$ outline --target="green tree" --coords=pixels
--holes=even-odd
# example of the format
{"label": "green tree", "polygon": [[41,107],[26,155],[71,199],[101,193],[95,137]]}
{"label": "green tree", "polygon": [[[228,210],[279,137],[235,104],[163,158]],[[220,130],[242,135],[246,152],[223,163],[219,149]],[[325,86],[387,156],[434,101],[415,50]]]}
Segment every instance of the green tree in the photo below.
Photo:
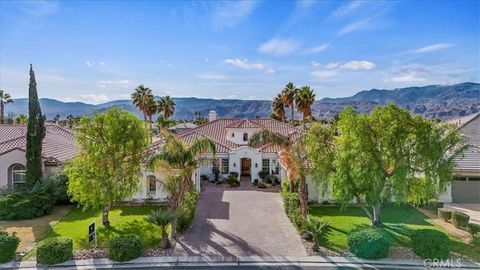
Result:
{"label": "green tree", "polygon": [[[456,129],[433,120],[426,119],[419,116],[412,116],[409,112],[391,104],[384,107],[376,106],[369,115],[363,114],[356,114],[352,108],[348,108],[341,113],[338,122],[338,127],[341,137],[336,140],[331,138],[332,134],[328,134],[327,140],[320,138],[316,141],[325,141],[314,147],[310,146],[309,157],[312,161],[313,175],[320,177],[329,178],[335,198],[340,202],[349,203],[354,200],[365,204],[364,209],[374,225],[381,223],[381,207],[383,203],[391,201],[413,203],[420,203],[436,197],[445,190],[446,186],[451,180],[454,163],[453,158],[464,150],[464,139]],[[332,165],[331,160],[331,152],[327,154],[328,158],[324,158],[311,154],[324,146],[330,145],[333,141],[336,145],[327,151],[332,151],[336,150]],[[315,136],[313,134],[309,144],[314,141]]]}
{"label": "green tree", "polygon": [[150,103],[153,98],[152,90],[150,88],[146,87],[142,84],[137,87],[134,91],[135,91],[131,96],[133,105],[143,113],[144,118],[144,122],[147,122],[147,111],[149,107]]}
{"label": "green tree", "polygon": [[26,152],[26,185],[31,187],[42,178],[42,143],[45,136],[45,118],[42,114],[38,97],[35,76],[32,65],[31,64],[30,69],[29,98],[29,104],[28,102],[29,114],[27,127]]}
{"label": "green tree", "polygon": [[171,245],[168,234],[167,233],[167,229],[168,225],[172,224],[179,218],[179,214],[170,210],[166,209],[159,209],[161,210],[153,211],[151,212],[150,216],[147,217],[146,220],[158,226],[160,225],[162,238],[161,237],[160,247],[164,249],[168,249]]}
{"label": "green tree", "polygon": [[295,103],[297,107],[297,110],[302,113],[303,117],[303,121],[304,123],[310,121],[312,117],[312,112],[311,107],[313,104],[315,100],[315,95],[312,89],[308,86],[302,86],[295,94]]}
{"label": "green tree", "polygon": [[66,118],[67,122],[67,125],[69,129],[72,129],[76,122],[76,118],[71,114],[69,114],[69,116],[68,114]]}
{"label": "green tree", "polygon": [[286,107],[291,109],[291,118],[292,122],[294,120],[295,108],[295,94],[298,90],[292,82],[289,82],[284,88],[281,93],[280,92],[282,102],[285,106]]}
{"label": "green tree", "polygon": [[285,121],[285,110],[284,106],[285,106],[282,100],[282,96],[283,95],[279,94],[273,99],[272,104],[272,109],[273,113],[277,118],[278,116],[278,120],[283,121]]}
{"label": "green tree", "polygon": [[105,225],[109,224],[108,213],[113,204],[131,196],[138,190],[141,176],[140,166],[143,152],[148,143],[148,133],[143,123],[131,112],[114,107],[103,114],[96,114],[93,119],[82,117],[76,129],[76,139],[79,146],[80,154],[66,166],[65,172],[68,177],[68,191],[74,201],[79,202],[84,208],[103,209],[102,221]]}
{"label": "green tree", "polygon": [[13,103],[13,99],[12,98],[8,93],[4,92],[4,90],[0,90],[0,124],[6,123],[5,122],[5,118],[4,111],[5,105],[9,103]]}
{"label": "green tree", "polygon": [[166,97],[161,97],[159,101],[157,103],[157,111],[159,114],[163,114],[164,117],[167,122],[171,116],[172,117],[174,113],[176,104],[175,103],[173,99],[169,96],[164,96]]}

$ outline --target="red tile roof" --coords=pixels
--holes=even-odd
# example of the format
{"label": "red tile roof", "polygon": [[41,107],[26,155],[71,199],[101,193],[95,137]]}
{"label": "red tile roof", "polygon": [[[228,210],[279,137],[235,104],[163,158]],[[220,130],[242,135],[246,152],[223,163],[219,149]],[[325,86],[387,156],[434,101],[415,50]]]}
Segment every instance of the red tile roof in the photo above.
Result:
{"label": "red tile roof", "polygon": [[[271,131],[279,133],[286,136],[292,136],[296,137],[300,131],[300,129],[286,123],[272,119],[218,119],[177,135],[187,144],[192,144],[197,138],[202,137],[208,138],[215,142],[217,153],[227,153],[244,145],[237,144],[227,139],[226,128],[250,128],[267,129]],[[277,153],[280,149],[280,147],[273,145],[265,145],[259,148],[263,153]],[[161,147],[162,143],[153,143],[148,152],[153,151]]]}
{"label": "red tile roof", "polygon": [[[74,139],[74,134],[69,130],[52,123],[46,123],[46,134],[43,143],[42,155],[49,163],[57,163],[75,157],[77,153],[76,145]],[[0,155],[11,151],[17,149],[22,151],[26,151],[26,138],[27,126],[20,124],[0,124]]]}

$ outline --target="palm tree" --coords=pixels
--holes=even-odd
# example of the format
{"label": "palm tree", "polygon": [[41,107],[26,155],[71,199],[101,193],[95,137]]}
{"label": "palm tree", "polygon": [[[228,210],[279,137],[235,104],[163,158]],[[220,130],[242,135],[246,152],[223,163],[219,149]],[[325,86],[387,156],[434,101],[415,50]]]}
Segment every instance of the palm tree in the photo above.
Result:
{"label": "palm tree", "polygon": [[69,129],[72,129],[73,125],[74,127],[75,122],[75,118],[72,114],[68,114],[70,115],[67,115],[66,119],[67,121],[67,125]]}
{"label": "palm tree", "polygon": [[282,95],[278,93],[277,97],[274,98],[272,102],[272,111],[279,117],[281,121],[285,121],[285,113],[284,104],[282,100]]}
{"label": "palm tree", "polygon": [[312,89],[308,86],[302,86],[295,94],[295,102],[297,106],[298,111],[302,113],[303,115],[303,119],[304,123],[311,120],[312,113],[311,108],[311,107],[315,100],[315,95]]}
{"label": "palm tree", "polygon": [[295,106],[295,93],[296,93],[298,89],[296,88],[292,82],[289,82],[284,88],[282,92],[281,93],[281,98],[283,103],[287,108],[291,108],[291,118],[292,122],[294,120]]}
{"label": "palm tree", "polygon": [[174,113],[176,104],[175,103],[173,99],[169,96],[161,97],[157,104],[159,113],[163,113],[165,120],[168,120]]}
{"label": "palm tree", "polygon": [[[161,182],[164,190],[169,193],[168,202],[170,210],[176,211],[186,192],[192,190],[192,183],[191,176],[200,165],[203,160],[202,155],[207,152],[215,155],[216,150],[215,143],[211,140],[207,138],[201,138],[197,139],[190,145],[184,144],[181,140],[167,132],[163,132],[162,136],[166,139],[162,148],[150,158],[150,167],[154,170],[159,167],[162,170],[168,181]],[[175,235],[175,223],[172,227],[172,234]]]}
{"label": "palm tree", "polygon": [[12,98],[8,93],[4,92],[4,90],[0,90],[0,124],[3,124],[4,122],[4,111],[5,105],[9,103],[13,103],[13,99]]}
{"label": "palm tree", "polygon": [[307,157],[305,135],[303,134],[293,137],[287,136],[265,129],[264,129],[256,133],[250,137],[249,146],[257,148],[262,145],[269,144],[280,146],[282,149],[279,153],[281,163],[287,168],[287,176],[290,182],[290,192],[294,192],[294,181],[298,181],[298,190],[300,197],[301,209],[302,215],[306,220],[308,212],[308,200],[306,186],[306,178],[310,171],[310,163]]}
{"label": "palm tree", "polygon": [[147,100],[146,104],[145,105],[144,113],[148,118],[148,120],[150,132],[149,131],[150,137],[150,141],[152,141],[152,117],[156,112],[157,114],[157,105],[154,99],[153,95],[151,95]]}
{"label": "palm tree", "polygon": [[161,236],[162,234],[160,245],[161,248],[166,249],[170,247],[171,245],[168,234],[167,233],[167,229],[168,225],[172,224],[179,218],[179,214],[170,210],[166,209],[162,209],[155,211],[151,211],[151,215],[145,218],[147,221],[152,223],[158,226],[160,226],[161,230]]}
{"label": "palm tree", "polygon": [[28,116],[24,114],[20,114],[16,117],[15,122],[18,124],[27,124],[28,120]]}
{"label": "palm tree", "polygon": [[152,91],[150,88],[146,87],[142,84],[137,87],[134,91],[135,91],[131,96],[133,105],[137,108],[142,112],[144,117],[144,121],[147,122],[147,114],[146,112],[149,105],[150,99],[154,96],[152,95]]}

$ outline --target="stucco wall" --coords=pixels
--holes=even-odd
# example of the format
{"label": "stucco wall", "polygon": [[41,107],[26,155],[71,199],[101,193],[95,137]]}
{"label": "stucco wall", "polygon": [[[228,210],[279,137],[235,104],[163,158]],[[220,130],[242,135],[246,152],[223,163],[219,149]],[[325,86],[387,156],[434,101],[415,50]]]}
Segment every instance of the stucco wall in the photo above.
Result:
{"label": "stucco wall", "polygon": [[[247,145],[249,141],[244,141],[243,138],[243,134],[246,133],[248,134],[248,138],[249,138],[254,134],[260,130],[261,129],[255,128],[244,128],[238,129],[240,128],[227,128],[225,131],[227,140],[231,141],[239,145]],[[234,136],[232,138],[232,134],[233,132]]]}
{"label": "stucco wall", "polygon": [[0,188],[3,188],[7,187],[8,183],[8,168],[12,165],[17,163],[26,166],[26,161],[25,152],[20,150],[13,150],[0,156]]}

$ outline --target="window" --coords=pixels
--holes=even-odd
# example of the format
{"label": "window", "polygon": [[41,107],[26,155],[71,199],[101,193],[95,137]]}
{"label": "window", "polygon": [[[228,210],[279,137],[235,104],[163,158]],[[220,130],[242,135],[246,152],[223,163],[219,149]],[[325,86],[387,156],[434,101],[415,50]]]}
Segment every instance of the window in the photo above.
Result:
{"label": "window", "polygon": [[458,177],[454,177],[454,181],[465,181],[468,179],[465,177],[460,177],[456,176]]}
{"label": "window", "polygon": [[232,139],[233,138],[235,137],[235,133],[233,131],[231,134]]}
{"label": "window", "polygon": [[151,175],[147,177],[148,185],[148,192],[151,193],[156,193],[156,177],[152,175]]}
{"label": "window", "polygon": [[212,159],[211,161],[212,169],[212,173],[215,174],[215,171],[219,171],[219,163],[218,159]]}
{"label": "window", "polygon": [[468,177],[468,181],[480,181],[480,177]]}
{"label": "window", "polygon": [[270,160],[268,159],[262,159],[262,171],[264,171],[270,173]]}
{"label": "window", "polygon": [[229,159],[221,159],[221,174],[229,174]]}
{"label": "window", "polygon": [[244,142],[248,141],[248,133],[243,133],[243,141],[246,141]]}
{"label": "window", "polygon": [[273,170],[274,174],[278,175],[279,173],[279,165],[278,161],[274,159],[273,161],[272,159],[272,163],[274,167]]}
{"label": "window", "polygon": [[16,164],[11,167],[11,171],[12,187],[14,188],[24,185],[26,181],[26,171],[25,166],[24,166],[20,164]]}

